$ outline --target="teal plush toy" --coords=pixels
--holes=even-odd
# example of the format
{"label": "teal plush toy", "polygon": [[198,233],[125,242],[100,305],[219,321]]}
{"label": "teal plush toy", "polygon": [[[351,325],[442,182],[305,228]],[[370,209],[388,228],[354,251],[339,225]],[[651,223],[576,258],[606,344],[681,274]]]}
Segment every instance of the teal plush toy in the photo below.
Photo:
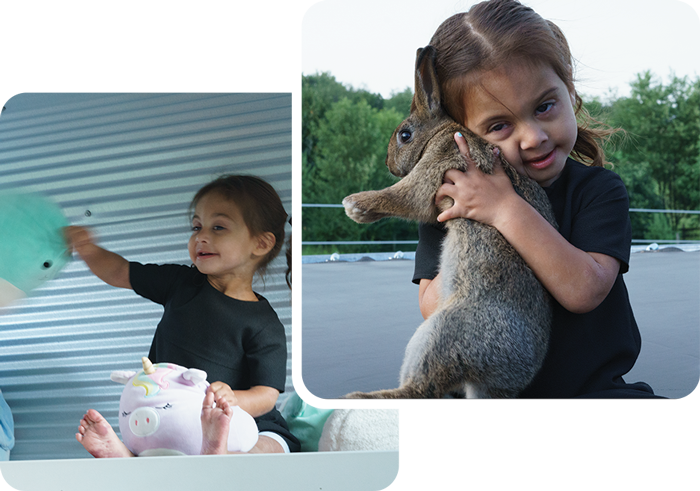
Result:
{"label": "teal plush toy", "polygon": [[[41,196],[13,191],[1,191],[0,196],[0,307],[7,305],[13,301],[26,296],[35,288],[57,275],[70,258],[64,238],[62,229],[69,224],[60,208]],[[9,459],[9,454],[14,444],[14,426],[11,412],[0,391],[0,461]]]}
{"label": "teal plush toy", "polygon": [[14,191],[0,191],[0,267],[0,307],[8,304],[17,299],[25,297],[35,288],[54,277],[71,258],[65,242],[62,229],[68,225],[67,220],[59,207],[42,196]]}

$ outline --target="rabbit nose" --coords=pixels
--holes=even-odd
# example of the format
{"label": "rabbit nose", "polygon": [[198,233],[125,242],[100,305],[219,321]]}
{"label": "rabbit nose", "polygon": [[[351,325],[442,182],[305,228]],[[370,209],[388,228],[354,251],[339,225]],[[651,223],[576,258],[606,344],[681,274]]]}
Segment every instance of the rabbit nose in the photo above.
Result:
{"label": "rabbit nose", "polygon": [[134,411],[129,418],[129,426],[133,434],[137,436],[143,437],[151,435],[155,433],[160,425],[159,416],[155,409],[150,407],[143,407]]}

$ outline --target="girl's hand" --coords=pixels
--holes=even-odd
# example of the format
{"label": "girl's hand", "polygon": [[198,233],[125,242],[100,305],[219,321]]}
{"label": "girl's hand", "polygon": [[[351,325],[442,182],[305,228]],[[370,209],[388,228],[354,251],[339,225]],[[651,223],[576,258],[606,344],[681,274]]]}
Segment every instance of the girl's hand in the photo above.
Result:
{"label": "girl's hand", "polygon": [[239,404],[238,399],[233,391],[228,384],[218,381],[214,382],[208,387],[207,392],[208,394],[210,392],[214,394],[214,400],[217,401],[221,399],[225,399],[231,406],[238,406]]}
{"label": "girl's hand", "polygon": [[494,226],[507,210],[502,204],[507,200],[517,195],[514,190],[511,181],[505,173],[495,153],[494,156],[494,173],[490,175],[477,171],[475,163],[470,155],[468,145],[463,135],[455,134],[455,140],[464,159],[467,164],[467,171],[463,172],[455,169],[447,171],[444,176],[444,184],[440,187],[436,196],[436,204],[440,202],[447,197],[452,198],[454,205],[443,212],[437,217],[440,222],[459,217],[471,219],[483,223]]}
{"label": "girl's hand", "polygon": [[95,245],[93,237],[89,229],[79,226],[70,226],[63,229],[65,241],[69,249],[76,252],[81,255],[91,246]]}
{"label": "girl's hand", "polygon": [[238,406],[252,416],[257,417],[267,413],[273,409],[279,395],[279,391],[271,387],[263,386],[254,386],[249,389],[233,391],[229,385],[220,381],[212,383],[207,390],[207,393],[213,393],[216,401],[223,398],[232,406]]}

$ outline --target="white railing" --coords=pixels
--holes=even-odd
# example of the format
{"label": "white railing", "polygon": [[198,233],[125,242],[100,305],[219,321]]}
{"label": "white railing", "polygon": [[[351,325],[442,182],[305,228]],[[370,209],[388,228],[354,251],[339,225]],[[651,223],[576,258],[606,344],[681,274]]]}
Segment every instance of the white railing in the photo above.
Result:
{"label": "white railing", "polygon": [[[360,245],[375,244],[379,245],[394,244],[417,244],[419,240],[386,240],[384,241],[302,241],[301,245]],[[639,244],[647,243],[670,244],[690,244],[699,243],[700,241],[696,240],[662,239],[632,239],[632,243]],[[689,214],[700,215],[700,210],[680,210],[658,209],[634,208],[630,208],[629,212],[656,213]],[[302,208],[306,207],[311,208],[343,208],[343,204],[301,204]]]}

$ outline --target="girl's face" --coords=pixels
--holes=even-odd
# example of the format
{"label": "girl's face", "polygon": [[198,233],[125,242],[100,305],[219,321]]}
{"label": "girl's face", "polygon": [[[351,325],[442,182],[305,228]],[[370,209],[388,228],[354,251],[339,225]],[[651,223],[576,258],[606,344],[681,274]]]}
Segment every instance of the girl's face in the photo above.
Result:
{"label": "girl's face", "polygon": [[228,275],[241,276],[254,275],[260,255],[260,241],[252,236],[243,218],[237,205],[221,196],[218,192],[210,192],[202,197],[197,203],[192,221],[192,234],[189,240],[188,247],[190,258],[200,272],[207,275],[222,276]]}
{"label": "girl's face", "polygon": [[564,83],[549,66],[532,66],[522,62],[484,73],[479,77],[480,84],[476,84],[466,97],[466,125],[470,130],[501,149],[503,156],[520,174],[529,176],[543,186],[549,186],[561,173],[567,158],[573,148],[577,135],[577,125],[573,107],[573,96]]}

